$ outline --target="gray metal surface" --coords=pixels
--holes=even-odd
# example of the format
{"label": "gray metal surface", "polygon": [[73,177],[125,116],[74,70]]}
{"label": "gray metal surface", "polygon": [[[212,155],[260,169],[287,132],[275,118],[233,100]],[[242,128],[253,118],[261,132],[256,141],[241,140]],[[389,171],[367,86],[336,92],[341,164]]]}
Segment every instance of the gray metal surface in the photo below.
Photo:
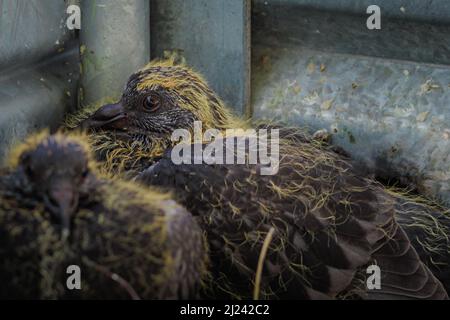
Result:
{"label": "gray metal surface", "polygon": [[0,165],[10,148],[30,134],[45,128],[53,130],[58,127],[66,112],[75,105],[76,99],[75,92],[76,92],[78,64],[76,62],[78,58],[78,47],[73,45],[71,49],[66,51],[62,54],[30,66],[24,66],[9,73],[0,75]]}
{"label": "gray metal surface", "polygon": [[[367,15],[363,9],[360,15],[339,14],[334,12],[315,10],[307,10],[303,7],[290,4],[282,5],[272,5],[273,1],[266,1],[269,5],[254,5],[252,27],[254,39],[253,43],[267,43],[281,47],[291,45],[325,52],[344,53],[394,59],[443,64],[450,64],[450,25],[431,24],[408,20],[388,19],[382,18],[381,30],[369,30],[366,26]],[[446,13],[450,20],[450,7]],[[378,1],[378,3],[386,3],[386,1]]]}
{"label": "gray metal surface", "polygon": [[81,81],[83,104],[90,104],[107,97],[116,97],[121,93],[129,75],[149,62],[150,58],[149,17],[149,0],[81,0],[81,8],[82,16],[80,38],[80,50],[82,54],[82,76]]}
{"label": "gray metal surface", "polygon": [[416,184],[420,190],[431,196],[437,196],[450,204],[450,47],[449,28],[444,25],[395,21],[385,21],[386,31],[367,31],[363,17],[295,8],[278,8],[255,6],[252,54],[252,94],[255,117],[280,119],[290,123],[309,127],[311,131],[324,128],[333,134],[333,143],[342,147],[370,172],[383,177],[402,177],[404,181]]}
{"label": "gray metal surface", "polygon": [[34,0],[0,0],[0,164],[11,146],[23,139],[29,134],[41,129],[49,127],[53,129],[57,127],[66,112],[76,105],[76,89],[78,82],[78,63],[79,59],[78,44],[75,38],[75,32],[67,30],[65,25],[66,13],[66,1],[48,0],[44,1]]}
{"label": "gray metal surface", "polygon": [[378,5],[382,13],[382,17],[406,19],[417,21],[422,21],[438,23],[450,23],[450,1],[446,0],[253,0],[254,6],[276,6],[295,7],[303,9],[314,9],[330,11],[338,13],[343,13],[360,15],[366,12],[369,5]]}
{"label": "gray metal surface", "polygon": [[0,0],[0,70],[26,63],[36,61],[46,56],[57,52],[59,48],[64,47],[64,43],[72,38],[74,34],[65,27],[66,9],[65,1],[53,0]]}
{"label": "gray metal surface", "polygon": [[215,91],[222,97],[227,104],[241,114],[246,113],[249,105],[250,53],[250,0],[151,0],[151,30],[152,58],[164,56],[164,52],[175,52],[186,59],[187,63],[204,74],[206,78]]}

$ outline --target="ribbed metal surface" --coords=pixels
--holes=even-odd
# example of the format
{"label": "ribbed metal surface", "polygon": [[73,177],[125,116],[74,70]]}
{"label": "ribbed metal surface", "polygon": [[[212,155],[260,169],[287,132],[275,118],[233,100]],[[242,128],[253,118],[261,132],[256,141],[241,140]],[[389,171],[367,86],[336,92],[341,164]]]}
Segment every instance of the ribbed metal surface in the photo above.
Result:
{"label": "ribbed metal surface", "polygon": [[75,94],[76,90],[78,65],[74,63],[78,58],[78,48],[76,47],[63,54],[59,55],[44,63],[17,69],[13,73],[0,76],[0,160],[4,157],[10,147],[31,133],[44,128],[56,129],[70,107],[75,105]]}
{"label": "ribbed metal surface", "polygon": [[83,20],[80,35],[82,58],[82,73],[81,84],[83,92],[83,99],[82,104],[89,104],[106,97],[116,97],[121,93],[129,75],[149,62],[150,58],[150,25],[149,0],[82,0],[81,7]]}
{"label": "ribbed metal surface", "polygon": [[152,58],[160,57],[174,52],[185,59],[188,64],[204,75],[211,86],[224,100],[230,107],[240,114],[248,113],[250,94],[250,0],[152,0],[151,32],[152,36]]}
{"label": "ribbed metal surface", "polygon": [[45,57],[45,56],[54,54],[63,47],[65,43],[73,37],[73,33],[67,29],[65,24],[66,14],[66,5],[65,1],[53,0],[0,0],[0,70],[27,63],[36,61]]}
{"label": "ribbed metal surface", "polygon": [[[86,1],[36,0],[0,0],[0,162],[11,146],[31,133],[43,128],[57,128],[67,111],[74,110],[79,103],[78,97],[84,98],[81,104],[91,103],[104,97],[118,96],[131,73],[146,64],[150,60],[149,17],[149,1],[145,0]],[[66,21],[69,16],[66,12],[67,7],[73,3],[81,6],[81,31],[69,30],[66,25]],[[82,67],[80,68],[80,51],[82,51]],[[80,80],[80,69],[84,72]],[[80,47],[79,36],[82,42]]]}
{"label": "ribbed metal surface", "polygon": [[359,15],[366,12],[366,9],[371,5],[378,5],[382,11],[383,16],[389,18],[394,18],[437,23],[450,23],[450,1],[446,0],[380,0],[376,1],[372,0],[253,0],[254,6],[274,6],[295,7],[305,9],[315,9],[334,12]]}
{"label": "ribbed metal surface", "polygon": [[[369,16],[363,9],[359,15],[341,14],[334,12],[315,10],[307,10],[303,7],[292,5],[291,0],[288,5],[254,5],[252,27],[254,39],[253,43],[268,43],[273,46],[282,47],[290,46],[327,52],[370,56],[390,59],[407,60],[437,64],[450,64],[450,25],[440,24],[421,23],[409,20],[387,19],[382,12],[381,19],[381,30],[369,30],[366,26],[366,21]],[[447,12],[450,20],[450,8]]]}
{"label": "ribbed metal surface", "polygon": [[78,68],[79,55],[75,32],[67,29],[65,24],[66,18],[66,2],[57,0],[48,0],[44,1],[34,0],[0,0],[0,163],[11,146],[24,138],[29,134],[38,130],[49,127],[54,129],[64,117],[64,113],[76,105],[76,89],[78,82]]}
{"label": "ribbed metal surface", "polygon": [[[432,24],[402,20],[383,19],[382,30],[372,31],[366,28],[365,20],[368,16],[364,14],[358,16],[326,11],[307,10],[302,6],[278,6],[282,1],[266,1],[268,5],[262,4],[254,7],[252,59],[252,94],[255,117],[278,118],[290,123],[310,127],[312,131],[324,128],[333,134],[333,142],[348,151],[354,159],[371,172],[387,178],[395,177],[414,184],[429,195],[438,196],[450,203],[450,39],[450,27],[443,24]],[[332,3],[324,0],[323,5]]]}

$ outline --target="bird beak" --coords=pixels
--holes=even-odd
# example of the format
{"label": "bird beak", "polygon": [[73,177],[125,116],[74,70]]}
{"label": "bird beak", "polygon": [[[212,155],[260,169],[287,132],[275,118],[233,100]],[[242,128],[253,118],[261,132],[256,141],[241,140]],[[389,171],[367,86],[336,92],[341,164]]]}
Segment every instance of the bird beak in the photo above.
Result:
{"label": "bird beak", "polygon": [[127,115],[122,105],[120,100],[117,104],[108,104],[101,107],[93,114],[87,119],[83,121],[80,125],[82,129],[92,129],[99,128],[106,129],[127,130],[128,126],[128,120]]}
{"label": "bird beak", "polygon": [[62,229],[62,234],[63,238],[67,238],[70,233],[70,229],[71,219],[78,205],[78,196],[70,182],[63,180],[61,180],[53,183],[48,192],[48,198],[46,199],[46,203],[51,212],[53,213],[57,221],[61,223]]}

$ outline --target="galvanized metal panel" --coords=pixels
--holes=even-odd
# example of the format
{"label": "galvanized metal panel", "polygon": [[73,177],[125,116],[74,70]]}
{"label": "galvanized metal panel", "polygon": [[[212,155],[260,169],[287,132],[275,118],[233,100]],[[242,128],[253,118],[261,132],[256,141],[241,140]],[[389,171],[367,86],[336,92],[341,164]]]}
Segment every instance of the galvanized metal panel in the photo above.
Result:
{"label": "galvanized metal panel", "polygon": [[0,164],[11,147],[32,133],[45,128],[56,129],[64,117],[65,113],[76,104],[76,89],[78,81],[78,46],[72,46],[63,53],[42,62],[16,69],[12,72],[0,74]]}
{"label": "galvanized metal panel", "polygon": [[256,27],[253,33],[252,98],[256,117],[275,118],[294,124],[310,127],[312,131],[324,128],[333,134],[333,142],[348,151],[354,159],[363,165],[371,172],[384,177],[403,177],[405,181],[414,183],[429,196],[438,196],[450,204],[450,60],[449,27],[445,25],[433,25],[398,20],[385,23],[389,28],[383,32],[366,30],[363,16],[314,11],[292,7],[271,9],[261,7],[253,22]]}
{"label": "galvanized metal panel", "polygon": [[65,112],[76,105],[76,87],[78,83],[78,44],[75,38],[75,32],[67,29],[65,24],[66,14],[66,2],[57,0],[40,1],[36,0],[0,0],[0,163],[11,146],[23,139],[29,134],[46,127],[56,128],[64,116]]}
{"label": "galvanized metal panel", "polygon": [[66,5],[64,1],[56,0],[0,0],[0,70],[21,64],[27,63],[38,60],[56,52],[64,46],[65,42],[73,38],[73,33],[68,30],[65,26],[66,10]]}
{"label": "galvanized metal panel", "polygon": [[[360,11],[359,15],[353,14],[315,10],[308,10],[301,6],[292,4],[297,1],[266,1],[268,5],[262,4],[258,1],[253,7],[253,43],[270,43],[281,47],[289,45],[327,52],[372,56],[384,58],[443,64],[450,64],[450,25],[440,24],[419,23],[411,20],[388,19],[382,14],[381,30],[369,30],[366,26],[366,21],[369,15],[365,14],[365,10]],[[450,9],[446,11],[442,8],[450,21]],[[377,1],[381,4],[389,2],[383,1]]]}
{"label": "galvanized metal panel", "polygon": [[116,97],[121,93],[129,75],[146,64],[150,60],[149,15],[149,0],[84,0],[81,7],[82,13],[82,24],[80,36],[82,59],[82,74],[83,104],[89,104],[106,97]]}
{"label": "galvanized metal panel", "polygon": [[151,46],[152,58],[163,57],[165,51],[176,52],[185,58],[188,64],[204,74],[211,86],[224,100],[227,104],[241,114],[248,112],[249,101],[250,69],[250,1],[244,0],[151,0]]}
{"label": "galvanized metal panel", "polygon": [[370,5],[377,5],[381,8],[382,16],[388,18],[392,18],[407,19],[417,21],[424,21],[429,22],[450,24],[450,2],[447,0],[358,0],[253,0],[255,6],[283,6],[287,7],[292,6],[298,7],[304,9],[314,9],[331,11],[337,13],[355,14],[359,15],[363,14]]}

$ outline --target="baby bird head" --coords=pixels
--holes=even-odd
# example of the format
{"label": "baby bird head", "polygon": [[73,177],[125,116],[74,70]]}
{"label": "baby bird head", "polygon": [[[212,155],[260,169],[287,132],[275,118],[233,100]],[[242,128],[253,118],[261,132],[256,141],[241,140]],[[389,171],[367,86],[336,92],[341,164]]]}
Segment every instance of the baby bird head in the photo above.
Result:
{"label": "baby bird head", "polygon": [[86,195],[89,191],[89,185],[93,177],[90,170],[89,153],[87,149],[76,139],[58,134],[43,138],[39,136],[31,139],[17,150],[11,161],[15,166],[16,173],[20,176],[19,180],[23,186],[23,190],[27,190],[36,197],[43,202],[48,211],[52,214],[52,218],[62,226],[63,234],[68,234],[72,217],[77,209],[80,197]]}
{"label": "baby bird head", "polygon": [[225,129],[230,127],[237,120],[227,109],[221,100],[208,86],[202,76],[184,65],[178,65],[170,60],[152,62],[142,69],[132,75],[129,79],[121,98],[117,103],[104,105],[95,112],[91,117],[84,121],[82,126],[86,128],[114,131],[121,137],[132,141],[143,140],[143,136],[154,138],[169,137],[175,129],[193,129],[193,121],[201,121],[204,130],[211,128]]}
{"label": "baby bird head", "polygon": [[[169,194],[147,188],[136,183],[102,175],[97,169],[98,164],[91,159],[87,138],[76,134],[66,135],[58,134],[49,136],[43,133],[30,138],[12,152],[9,167],[0,173],[0,283],[0,298],[10,296],[22,298],[64,298],[68,297],[79,298],[165,298],[188,297],[196,295],[207,273],[207,254],[202,232],[196,221],[188,211],[172,200]],[[74,264],[83,267],[83,290],[66,290],[66,267]]]}

